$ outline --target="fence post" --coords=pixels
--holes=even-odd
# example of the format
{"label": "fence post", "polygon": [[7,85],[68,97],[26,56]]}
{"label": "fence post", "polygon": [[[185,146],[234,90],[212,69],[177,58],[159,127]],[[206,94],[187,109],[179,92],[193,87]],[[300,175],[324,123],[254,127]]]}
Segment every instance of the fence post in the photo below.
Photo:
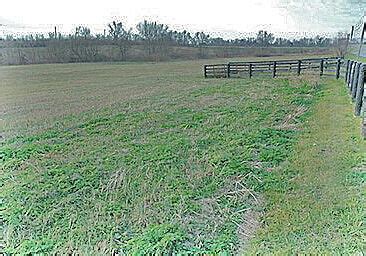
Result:
{"label": "fence post", "polygon": [[302,61],[300,60],[298,60],[297,74],[298,75],[300,75],[301,71],[301,67]]}
{"label": "fence post", "polygon": [[346,68],[345,79],[346,85],[348,81],[349,68],[350,60],[347,60]]}
{"label": "fence post", "polygon": [[351,97],[352,101],[354,101],[356,96],[356,94],[358,83],[358,79],[360,71],[360,67],[361,63],[356,63],[355,68],[354,80],[351,86]]}
{"label": "fence post", "polygon": [[275,60],[273,63],[273,78],[277,77],[276,76],[276,67],[277,63]]}
{"label": "fence post", "polygon": [[355,103],[355,114],[356,116],[360,116],[364,98],[365,94],[364,92],[365,74],[366,68],[365,64],[361,64],[360,66],[360,70],[358,80],[358,84],[356,92]]}
{"label": "fence post", "polygon": [[323,58],[320,62],[320,76],[323,76],[324,68],[324,60]]}
{"label": "fence post", "polygon": [[353,66],[354,62],[352,60],[350,63],[349,74],[348,81],[347,85],[349,89],[350,85],[350,84],[352,81]]}
{"label": "fence post", "polygon": [[227,66],[227,78],[230,78],[230,63],[228,63]]}
{"label": "fence post", "polygon": [[207,78],[207,65],[204,65],[204,78]]}
{"label": "fence post", "polygon": [[252,64],[249,64],[249,77],[252,78]]}
{"label": "fence post", "polygon": [[351,69],[352,65],[352,61],[349,61],[348,73],[347,74],[347,79],[346,83],[347,87],[348,87],[350,79]]}
{"label": "fence post", "polygon": [[349,85],[351,77],[352,69],[353,61],[350,61],[349,66],[348,74],[347,79],[347,87],[348,89]]}
{"label": "fence post", "polygon": [[354,81],[355,74],[356,68],[356,64],[357,64],[356,62],[352,62],[351,71],[351,75],[350,82],[348,86],[349,91],[350,95],[352,92],[352,88]]}
{"label": "fence post", "polygon": [[340,71],[341,65],[341,61],[338,57],[336,71],[336,79],[338,80],[340,77]]}

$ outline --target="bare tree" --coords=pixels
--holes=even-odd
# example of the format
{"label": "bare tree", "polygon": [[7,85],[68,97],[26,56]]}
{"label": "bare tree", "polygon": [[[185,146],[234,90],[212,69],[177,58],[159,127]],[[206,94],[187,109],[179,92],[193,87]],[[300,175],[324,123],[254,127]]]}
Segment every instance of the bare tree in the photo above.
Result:
{"label": "bare tree", "polygon": [[163,24],[160,24],[156,22],[150,22],[145,20],[137,25],[137,29],[139,33],[140,38],[144,44],[146,49],[149,56],[154,56],[157,58],[168,54],[168,44],[172,37],[173,33],[170,33],[168,26]]}
{"label": "bare tree", "polygon": [[335,40],[334,46],[335,48],[336,54],[341,57],[344,57],[347,52],[348,42],[349,39],[346,33],[338,33],[337,37]]}
{"label": "bare tree", "polygon": [[92,61],[96,61],[98,58],[98,45],[92,37],[90,29],[87,27],[82,26],[78,26],[75,30],[75,34],[74,35],[70,40],[70,48],[72,55],[73,62],[74,61],[79,61],[83,62]]}
{"label": "bare tree", "polygon": [[119,49],[121,55],[121,59],[124,60],[126,59],[127,53],[132,44],[132,29],[126,30],[124,27],[122,22],[113,21],[112,23],[108,24],[109,32],[109,34],[113,41],[114,45],[117,45]]}
{"label": "bare tree", "polygon": [[198,45],[199,51],[199,58],[203,58],[205,57],[204,46],[208,44],[209,42],[209,35],[208,35],[203,32],[197,32],[195,35],[195,42],[197,47]]}

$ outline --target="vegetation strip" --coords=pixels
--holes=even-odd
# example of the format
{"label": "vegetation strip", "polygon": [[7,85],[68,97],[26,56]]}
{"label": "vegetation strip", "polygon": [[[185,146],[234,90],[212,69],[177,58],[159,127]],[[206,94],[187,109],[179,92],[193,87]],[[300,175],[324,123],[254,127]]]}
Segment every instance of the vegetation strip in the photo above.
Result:
{"label": "vegetation strip", "polygon": [[347,93],[342,82],[325,83],[324,95],[320,97],[315,107],[311,112],[310,119],[289,161],[276,170],[277,174],[287,181],[286,190],[269,190],[265,193],[267,202],[267,207],[264,223],[265,227],[259,233],[251,247],[252,253],[300,254],[304,253],[327,254],[362,254],[365,250],[365,215],[366,147],[365,142],[360,138],[359,119],[354,118],[352,106],[349,102]]}

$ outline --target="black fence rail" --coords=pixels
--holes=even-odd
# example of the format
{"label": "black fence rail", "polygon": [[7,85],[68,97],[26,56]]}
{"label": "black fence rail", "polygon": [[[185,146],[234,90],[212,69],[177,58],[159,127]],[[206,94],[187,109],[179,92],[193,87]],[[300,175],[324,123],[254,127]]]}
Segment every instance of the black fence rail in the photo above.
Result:
{"label": "black fence rail", "polygon": [[224,64],[204,65],[204,78],[216,78],[253,77],[254,75],[265,74],[275,77],[292,74],[299,75],[303,73],[317,73],[320,75],[332,75],[338,72],[343,62],[342,58],[333,57],[329,58],[315,58],[311,59],[289,60],[264,61],[242,62],[231,62]]}

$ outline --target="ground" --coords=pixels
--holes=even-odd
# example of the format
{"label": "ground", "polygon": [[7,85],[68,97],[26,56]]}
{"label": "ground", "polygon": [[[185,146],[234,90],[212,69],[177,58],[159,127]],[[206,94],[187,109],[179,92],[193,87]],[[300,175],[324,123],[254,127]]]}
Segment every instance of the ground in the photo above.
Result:
{"label": "ground", "polygon": [[304,253],[317,254],[363,254],[365,250],[365,219],[366,144],[360,135],[361,119],[353,117],[353,104],[351,104],[345,88],[339,81],[330,81],[325,84],[317,101],[308,114],[309,118],[304,126],[304,131],[297,142],[291,157],[276,171],[286,183],[286,190],[270,190],[266,192],[267,206],[264,228],[259,232],[251,252],[271,252],[279,254],[300,254]]}
{"label": "ground", "polygon": [[267,79],[204,79],[202,73],[203,60],[160,63],[118,63],[62,64],[0,67],[0,105],[2,113],[1,146],[2,171],[1,176],[1,213],[5,221],[4,230],[7,251],[20,254],[49,253],[106,254],[114,252],[139,255],[153,253],[257,253],[270,251],[277,252],[332,252],[332,247],[341,252],[361,252],[364,209],[361,204],[363,143],[359,138],[359,119],[352,117],[352,107],[341,81],[311,77]]}

